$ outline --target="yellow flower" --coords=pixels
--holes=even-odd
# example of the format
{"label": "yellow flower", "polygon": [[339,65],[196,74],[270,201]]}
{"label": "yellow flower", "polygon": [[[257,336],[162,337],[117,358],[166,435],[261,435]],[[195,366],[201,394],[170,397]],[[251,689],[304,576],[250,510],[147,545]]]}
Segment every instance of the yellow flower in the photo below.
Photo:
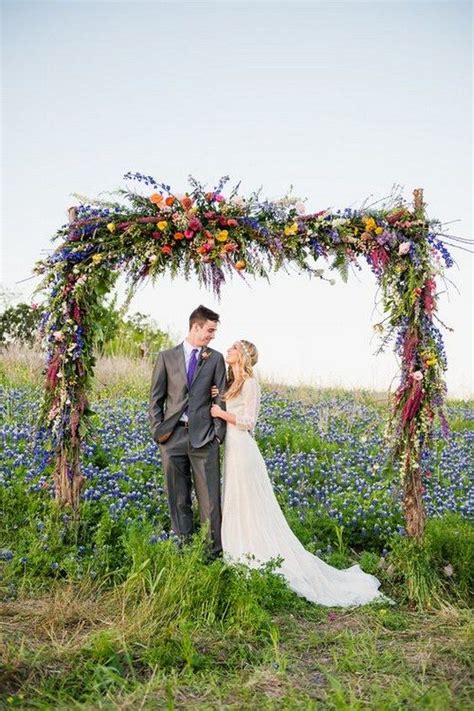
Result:
{"label": "yellow flower", "polygon": [[219,230],[219,231],[216,236],[217,240],[222,241],[222,242],[227,240],[228,238],[228,231],[226,230]]}
{"label": "yellow flower", "polygon": [[157,223],[157,227],[159,230],[164,231],[166,228],[168,224],[169,223],[165,220],[164,220]]}
{"label": "yellow flower", "polygon": [[437,358],[434,356],[432,356],[432,357],[426,360],[426,365],[429,366],[435,365],[437,362]]}
{"label": "yellow flower", "polygon": [[365,221],[365,229],[368,231],[374,230],[376,227],[376,223],[374,219],[372,218],[367,218]]}
{"label": "yellow flower", "polygon": [[294,235],[296,234],[298,230],[298,226],[296,222],[293,223],[293,224],[284,228],[284,232],[286,236]]}
{"label": "yellow flower", "polygon": [[376,226],[375,233],[378,235],[382,234],[384,230],[383,229],[382,227],[378,226],[377,228]]}
{"label": "yellow flower", "polygon": [[114,233],[116,230],[116,224],[112,222],[107,224],[107,229],[112,233]]}
{"label": "yellow flower", "polygon": [[95,264],[99,264],[102,260],[103,258],[102,254],[94,254],[92,258],[92,262]]}

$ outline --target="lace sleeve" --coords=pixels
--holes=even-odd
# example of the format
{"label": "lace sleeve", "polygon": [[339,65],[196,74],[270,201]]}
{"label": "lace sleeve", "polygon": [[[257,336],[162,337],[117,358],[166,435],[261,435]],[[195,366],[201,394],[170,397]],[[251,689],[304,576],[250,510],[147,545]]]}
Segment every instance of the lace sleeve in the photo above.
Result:
{"label": "lace sleeve", "polygon": [[241,392],[244,403],[244,411],[241,415],[236,415],[236,427],[239,429],[253,431],[257,422],[260,400],[259,386],[254,378],[249,378],[244,384]]}

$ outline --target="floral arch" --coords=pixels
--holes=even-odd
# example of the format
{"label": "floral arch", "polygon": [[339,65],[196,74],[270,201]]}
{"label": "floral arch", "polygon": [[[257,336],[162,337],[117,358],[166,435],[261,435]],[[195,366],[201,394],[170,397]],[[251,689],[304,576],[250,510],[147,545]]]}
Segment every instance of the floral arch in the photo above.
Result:
{"label": "floral arch", "polygon": [[273,202],[262,200],[257,192],[246,198],[239,195],[239,184],[225,196],[226,177],[210,192],[191,177],[188,192],[178,195],[149,176],[129,172],[123,178],[139,183],[140,190],[119,189],[113,202],[96,201],[69,209],[69,222],[59,229],[54,238],[61,242],[51,255],[36,264],[35,272],[45,276],[39,288],[48,292],[42,332],[47,348],[47,369],[41,421],[50,435],[55,454],[54,474],[56,499],[77,509],[83,480],[80,464],[81,440],[86,436],[89,415],[88,394],[94,367],[94,346],[97,335],[96,311],[120,273],[126,272],[133,287],[146,278],[154,279],[165,273],[195,278],[218,295],[228,276],[249,274],[264,277],[291,264],[303,272],[322,277],[322,271],[315,266],[318,259],[330,260],[346,280],[349,265],[365,259],[375,275],[381,291],[385,320],[374,327],[381,332],[382,348],[391,341],[401,362],[400,383],[391,397],[391,412],[388,433],[404,487],[404,504],[407,535],[420,539],[424,529],[421,475],[421,453],[429,444],[437,415],[444,431],[448,427],[444,412],[446,360],[441,332],[435,322],[437,301],[436,280],[453,262],[441,239],[440,224],[426,218],[422,190],[414,190],[414,205],[409,205],[398,195],[393,196],[381,207],[376,204],[359,209],[329,210],[306,214],[304,203],[290,196]]}

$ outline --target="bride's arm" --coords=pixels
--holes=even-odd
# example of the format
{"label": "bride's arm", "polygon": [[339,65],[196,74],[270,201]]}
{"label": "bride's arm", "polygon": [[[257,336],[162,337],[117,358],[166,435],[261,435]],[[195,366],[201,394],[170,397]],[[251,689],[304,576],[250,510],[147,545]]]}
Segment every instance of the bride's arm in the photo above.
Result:
{"label": "bride's arm", "polygon": [[211,408],[211,417],[217,417],[224,420],[229,424],[236,425],[236,417],[235,415],[224,410],[218,405],[213,405]]}
{"label": "bride's arm", "polygon": [[251,378],[246,380],[243,386],[242,391],[244,402],[244,410],[243,414],[236,417],[236,427],[241,430],[253,431],[256,425],[258,406],[258,386],[255,378]]}
{"label": "bride's arm", "polygon": [[256,380],[252,378],[244,382],[242,390],[242,394],[244,401],[244,414],[238,416],[223,410],[218,405],[213,405],[211,409],[211,416],[220,418],[242,430],[253,430],[256,423],[257,405],[258,393]]}

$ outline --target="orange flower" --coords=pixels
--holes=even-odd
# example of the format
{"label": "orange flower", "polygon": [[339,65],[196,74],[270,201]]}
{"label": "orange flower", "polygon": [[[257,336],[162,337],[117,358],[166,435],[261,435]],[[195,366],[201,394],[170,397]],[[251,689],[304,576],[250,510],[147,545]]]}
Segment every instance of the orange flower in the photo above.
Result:
{"label": "orange flower", "polygon": [[184,234],[181,232],[176,232],[174,235],[174,239],[180,241],[178,240],[182,240],[184,238]]}
{"label": "orange flower", "polygon": [[175,202],[175,198],[172,196],[168,196],[165,201],[165,203],[166,205],[171,207],[174,203]]}
{"label": "orange flower", "polygon": [[238,260],[235,265],[236,269],[240,271],[245,269],[246,265],[246,262],[243,260]]}
{"label": "orange flower", "polygon": [[186,196],[182,198],[181,203],[184,209],[186,210],[190,209],[193,204],[193,200],[188,196],[186,194]]}
{"label": "orange flower", "polygon": [[161,194],[157,193],[153,193],[150,197],[150,201],[155,204],[157,205],[161,204],[163,200],[163,196]]}

